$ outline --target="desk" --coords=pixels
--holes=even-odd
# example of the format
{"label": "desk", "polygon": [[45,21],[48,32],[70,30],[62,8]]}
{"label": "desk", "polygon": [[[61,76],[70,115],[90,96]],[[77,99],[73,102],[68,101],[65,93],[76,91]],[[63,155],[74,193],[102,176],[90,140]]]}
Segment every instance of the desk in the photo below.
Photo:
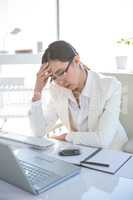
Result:
{"label": "desk", "polygon": [[[117,199],[126,200],[132,200],[133,198],[133,179],[129,179],[118,176],[118,174],[112,175],[92,170],[88,169],[82,168],[80,174],[68,180],[41,194],[37,196],[35,196],[18,188],[7,183],[1,180],[0,183],[0,200],[90,200],[119,200]],[[51,155],[55,150],[55,148],[59,147],[60,143],[58,142],[52,147],[53,148],[46,150],[51,152]],[[133,167],[133,163],[132,161],[132,165]]]}

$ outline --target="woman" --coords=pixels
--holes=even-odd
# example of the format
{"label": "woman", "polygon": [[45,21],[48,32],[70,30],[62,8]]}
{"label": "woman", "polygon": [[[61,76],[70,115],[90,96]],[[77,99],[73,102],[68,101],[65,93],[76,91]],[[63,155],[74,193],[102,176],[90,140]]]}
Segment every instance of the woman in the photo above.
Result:
{"label": "woman", "polygon": [[[32,102],[31,110],[29,115],[32,129],[36,135],[41,136],[45,134],[51,126],[52,127],[59,118],[69,131],[59,136],[54,136],[55,139],[62,140],[74,143],[115,149],[121,149],[125,142],[127,142],[127,136],[122,126],[119,121],[121,90],[121,84],[114,78],[105,76],[90,70],[80,61],[79,55],[72,45],[64,41],[56,41],[48,46],[42,57],[42,65],[37,75]],[[45,107],[45,112],[42,108],[42,101],[41,103],[42,92],[45,87],[48,79],[50,83],[49,91],[50,93],[50,101],[48,106],[45,106],[45,95],[44,98],[43,103]]]}

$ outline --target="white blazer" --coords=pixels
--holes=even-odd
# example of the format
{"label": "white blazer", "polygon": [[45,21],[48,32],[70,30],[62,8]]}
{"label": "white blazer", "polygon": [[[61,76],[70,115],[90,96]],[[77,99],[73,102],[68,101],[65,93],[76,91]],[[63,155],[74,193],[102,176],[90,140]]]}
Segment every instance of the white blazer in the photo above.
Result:
{"label": "white blazer", "polygon": [[[122,147],[128,139],[124,129],[120,123],[119,119],[121,96],[121,86],[120,82],[113,77],[105,76],[96,72],[90,71],[92,78],[92,89],[88,111],[88,122],[89,132],[73,132],[70,125],[68,106],[68,99],[71,91],[65,88],[59,86],[53,83],[49,89],[51,95],[51,99],[49,105],[43,111],[41,101],[36,102],[32,103],[32,105],[29,113],[29,117],[31,125],[32,130],[36,135],[41,136],[45,134],[49,128],[55,124],[59,118],[68,130],[68,134],[66,138],[69,141],[71,141],[76,144],[81,144],[98,146],[106,148],[121,149]],[[45,96],[44,99],[45,102]]]}

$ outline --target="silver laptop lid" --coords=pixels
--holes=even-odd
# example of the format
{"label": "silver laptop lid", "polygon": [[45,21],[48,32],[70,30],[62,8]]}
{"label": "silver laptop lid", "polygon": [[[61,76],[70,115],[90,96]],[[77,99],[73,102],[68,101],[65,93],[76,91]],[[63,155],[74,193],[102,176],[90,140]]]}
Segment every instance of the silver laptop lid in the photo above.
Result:
{"label": "silver laptop lid", "polygon": [[31,185],[30,184],[28,180],[25,176],[24,172],[21,167],[20,169],[19,162],[15,157],[12,150],[11,149],[8,145],[1,143],[0,144],[0,178],[8,182],[9,183],[13,184],[29,192],[35,193],[33,192],[35,192]]}

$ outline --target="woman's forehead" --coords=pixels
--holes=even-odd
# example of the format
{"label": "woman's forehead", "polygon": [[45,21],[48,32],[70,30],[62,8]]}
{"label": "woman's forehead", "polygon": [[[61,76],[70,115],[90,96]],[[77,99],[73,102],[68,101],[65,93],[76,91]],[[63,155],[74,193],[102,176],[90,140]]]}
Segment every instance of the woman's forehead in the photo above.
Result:
{"label": "woman's forehead", "polygon": [[64,67],[65,67],[67,62],[63,62],[58,60],[51,60],[50,62],[49,60],[49,65],[52,70],[55,71],[62,68],[64,69]]}

